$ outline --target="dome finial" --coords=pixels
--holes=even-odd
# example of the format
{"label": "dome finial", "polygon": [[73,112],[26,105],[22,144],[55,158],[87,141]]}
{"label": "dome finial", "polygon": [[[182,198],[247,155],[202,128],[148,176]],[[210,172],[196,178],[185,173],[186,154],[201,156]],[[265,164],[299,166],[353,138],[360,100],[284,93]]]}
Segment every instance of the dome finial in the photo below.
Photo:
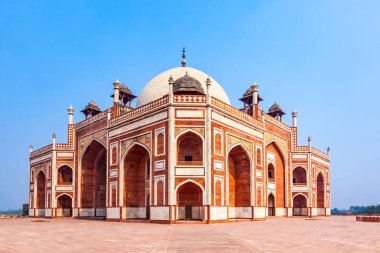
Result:
{"label": "dome finial", "polygon": [[182,63],[181,61],[182,67],[186,67],[186,54],[185,47],[183,47],[182,54]]}

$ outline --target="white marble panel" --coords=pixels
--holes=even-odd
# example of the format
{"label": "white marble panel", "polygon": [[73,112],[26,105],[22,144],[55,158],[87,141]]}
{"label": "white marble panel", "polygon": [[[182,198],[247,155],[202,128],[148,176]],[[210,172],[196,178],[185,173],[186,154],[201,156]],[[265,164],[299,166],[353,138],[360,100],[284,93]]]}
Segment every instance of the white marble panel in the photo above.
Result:
{"label": "white marble panel", "polygon": [[260,219],[265,218],[266,214],[266,207],[254,207],[254,218],[256,219]]}
{"label": "white marble panel", "polygon": [[111,170],[110,171],[110,178],[114,178],[118,176],[118,170],[117,169],[113,169]]}
{"label": "white marble panel", "polygon": [[120,219],[120,208],[118,207],[108,207],[107,210],[107,219]]}
{"label": "white marble panel", "polygon": [[161,161],[156,161],[155,164],[155,169],[154,169],[155,171],[164,170],[165,168],[165,160],[159,160]]}
{"label": "white marble panel", "polygon": [[178,176],[204,176],[205,172],[204,171],[204,167],[176,167],[175,175]]}
{"label": "white marble panel", "polygon": [[59,192],[73,191],[74,187],[71,185],[62,185],[60,186],[56,186],[56,191]]}
{"label": "white marble panel", "polygon": [[125,217],[128,219],[145,219],[146,217],[146,208],[144,207],[127,207],[126,206],[125,211],[126,212]]}
{"label": "white marble panel", "polygon": [[164,206],[160,207],[151,207],[150,210],[150,219],[153,220],[169,220],[169,207],[167,206]]}
{"label": "white marble panel", "polygon": [[203,110],[176,110],[176,117],[179,118],[203,118],[204,112]]}
{"label": "white marble panel", "polygon": [[79,216],[82,217],[93,217],[95,215],[95,211],[94,208],[81,208],[79,212]]}
{"label": "white marble panel", "polygon": [[296,192],[301,192],[308,191],[308,187],[307,185],[303,186],[302,184],[302,186],[298,185],[293,185],[292,190]]}
{"label": "white marble panel", "polygon": [[223,171],[223,162],[217,161],[214,162],[215,165],[214,166],[215,170],[218,170]]}
{"label": "white marble panel", "polygon": [[210,206],[210,220],[223,220],[227,219],[227,214],[228,208],[223,206],[222,207],[216,206]]}

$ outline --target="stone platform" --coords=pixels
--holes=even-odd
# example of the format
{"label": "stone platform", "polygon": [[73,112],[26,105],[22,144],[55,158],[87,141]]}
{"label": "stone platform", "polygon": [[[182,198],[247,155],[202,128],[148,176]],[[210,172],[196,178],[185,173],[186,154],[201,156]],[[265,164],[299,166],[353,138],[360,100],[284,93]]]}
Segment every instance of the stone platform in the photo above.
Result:
{"label": "stone platform", "polygon": [[319,218],[275,218],[264,221],[210,224],[181,224],[171,225],[144,223],[111,222],[70,219],[39,219],[33,218],[5,219],[0,221],[0,252],[156,252],[293,252],[323,253],[356,252],[380,252],[380,223],[372,223],[356,222],[354,216],[334,216]]}

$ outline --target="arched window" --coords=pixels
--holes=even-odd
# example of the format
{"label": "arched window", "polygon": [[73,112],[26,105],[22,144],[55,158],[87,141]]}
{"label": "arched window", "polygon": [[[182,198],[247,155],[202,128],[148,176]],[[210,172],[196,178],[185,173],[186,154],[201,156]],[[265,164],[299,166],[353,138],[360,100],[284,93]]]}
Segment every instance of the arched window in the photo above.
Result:
{"label": "arched window", "polygon": [[222,138],[221,133],[220,135],[219,133],[215,135],[215,153],[221,155],[222,153]]}
{"label": "arched window", "polygon": [[157,155],[165,154],[164,153],[164,135],[163,133],[159,133],[157,136]]}
{"label": "arched window", "polygon": [[65,165],[63,166],[61,166],[58,170],[58,184],[71,184],[73,181],[73,174],[72,170],[69,166]]}
{"label": "arched window", "polygon": [[223,204],[222,201],[222,184],[221,180],[217,180],[215,183],[215,203],[214,203],[215,205],[220,206]]}
{"label": "arched window", "polygon": [[274,167],[272,163],[271,162],[268,166],[268,177],[269,181],[274,181],[275,179],[275,171]]}
{"label": "arched window", "polygon": [[112,164],[116,164],[117,162],[117,149],[115,145],[113,148],[112,146],[112,153],[111,151],[112,155],[112,160],[111,158]]}
{"label": "arched window", "polygon": [[307,174],[305,169],[301,167],[298,167],[293,170],[293,183],[296,184],[306,184],[307,182]]}
{"label": "arched window", "polygon": [[202,140],[199,136],[194,133],[186,133],[179,138],[177,142],[177,164],[180,165],[202,165],[203,163],[203,153]]}
{"label": "arched window", "polygon": [[262,157],[261,152],[261,148],[257,148],[256,153],[256,157],[257,165],[261,165],[261,155]]}
{"label": "arched window", "polygon": [[159,205],[164,205],[164,185],[162,180],[161,180],[157,182],[156,187],[157,197],[156,195],[157,201],[156,205],[161,206]]}

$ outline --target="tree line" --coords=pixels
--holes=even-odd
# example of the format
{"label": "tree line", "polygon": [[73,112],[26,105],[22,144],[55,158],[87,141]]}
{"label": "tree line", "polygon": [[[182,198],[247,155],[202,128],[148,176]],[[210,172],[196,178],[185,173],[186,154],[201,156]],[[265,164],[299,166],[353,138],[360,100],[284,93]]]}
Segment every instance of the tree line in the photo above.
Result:
{"label": "tree line", "polygon": [[352,206],[348,209],[343,209],[333,208],[331,211],[332,214],[379,214],[380,216],[380,204],[376,204],[378,205],[360,206]]}

